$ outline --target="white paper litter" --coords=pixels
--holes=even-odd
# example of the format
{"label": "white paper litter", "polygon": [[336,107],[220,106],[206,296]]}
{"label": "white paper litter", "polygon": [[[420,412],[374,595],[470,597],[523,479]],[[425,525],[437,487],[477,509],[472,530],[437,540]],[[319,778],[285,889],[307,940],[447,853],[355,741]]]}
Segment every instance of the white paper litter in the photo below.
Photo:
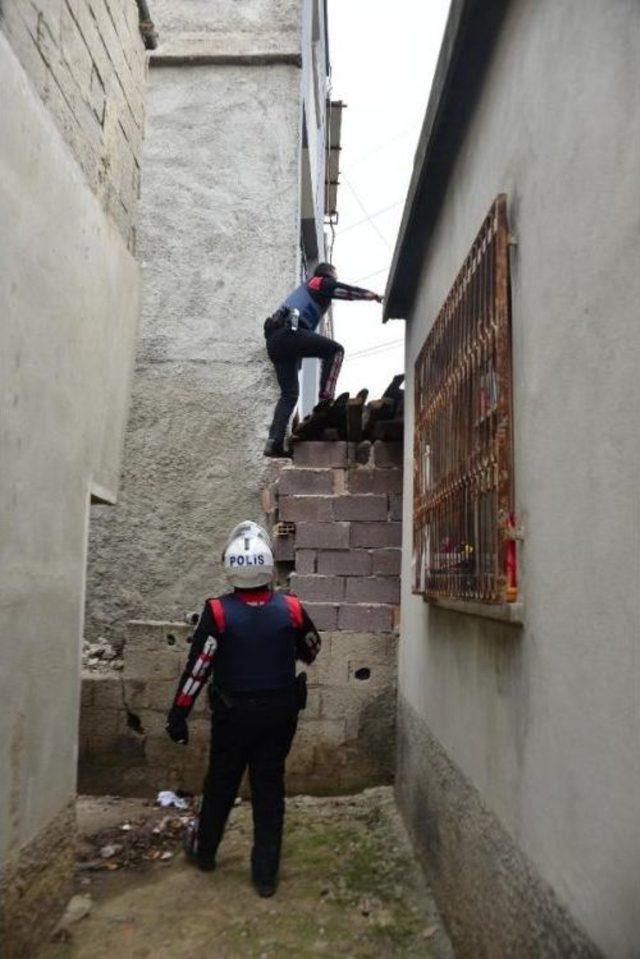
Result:
{"label": "white paper litter", "polygon": [[168,807],[172,806],[183,810],[188,808],[188,804],[186,800],[180,797],[174,792],[170,790],[159,791],[155,802],[162,807]]}

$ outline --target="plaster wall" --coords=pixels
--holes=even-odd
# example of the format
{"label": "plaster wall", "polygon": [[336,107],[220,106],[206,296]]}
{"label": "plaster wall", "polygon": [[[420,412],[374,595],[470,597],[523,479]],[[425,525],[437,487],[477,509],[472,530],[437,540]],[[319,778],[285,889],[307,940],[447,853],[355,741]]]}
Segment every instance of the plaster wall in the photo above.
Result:
{"label": "plaster wall", "polygon": [[295,36],[295,43],[299,48],[300,10],[300,0],[242,0],[217,0],[213,3],[204,3],[200,0],[153,0],[153,19],[161,27],[161,38],[163,45],[178,35],[191,35],[193,39],[207,33],[211,39],[217,34],[227,37],[244,35],[254,47],[261,44],[266,37],[275,37],[280,47],[287,36]]}
{"label": "plaster wall", "polygon": [[[507,192],[511,232],[517,237],[512,263],[516,507],[526,536],[518,551],[525,625],[521,628],[431,607],[411,594],[412,469],[405,469],[402,622],[399,670],[400,696],[408,711],[426,726],[537,871],[605,955],[627,959],[637,954],[640,895],[637,881],[640,756],[638,747],[639,521],[637,479],[640,467],[637,421],[640,399],[637,371],[640,234],[638,230],[640,125],[640,10],[635,2],[591,3],[522,0],[511,5],[451,178],[423,266],[419,288],[407,323],[405,457],[412,462],[414,360],[495,195]],[[411,750],[428,749],[415,740]]]}
{"label": "plaster wall", "polygon": [[138,312],[138,268],[121,235],[90,188],[84,174],[3,33],[0,33],[0,86],[3,102],[0,148],[0,304],[1,474],[0,497],[0,632],[0,859],[5,877],[24,846],[37,838],[69,804],[75,795],[79,691],[79,665],[89,500],[91,493],[112,501],[116,495]]}
{"label": "plaster wall", "polygon": [[132,409],[127,432],[121,502],[115,511],[93,513],[88,586],[88,633],[122,636],[129,619],[178,619],[223,587],[217,562],[229,529],[241,519],[260,515],[259,493],[266,471],[262,451],[276,396],[276,383],[264,346],[262,322],[296,280],[299,227],[300,71],[294,64],[159,66],[151,68],[140,234],[144,289],[142,340],[138,354]]}

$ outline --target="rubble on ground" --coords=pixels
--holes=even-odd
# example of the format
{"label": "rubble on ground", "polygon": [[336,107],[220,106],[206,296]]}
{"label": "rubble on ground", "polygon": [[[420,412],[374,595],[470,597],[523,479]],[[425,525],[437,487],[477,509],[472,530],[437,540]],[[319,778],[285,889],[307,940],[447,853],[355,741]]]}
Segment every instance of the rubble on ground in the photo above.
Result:
{"label": "rubble on ground", "polygon": [[123,669],[122,647],[116,647],[103,637],[99,637],[97,641],[93,642],[83,639],[82,650],[82,669],[90,672],[119,670]]}
{"label": "rubble on ground", "polygon": [[[151,862],[169,862],[179,850],[184,828],[195,812],[195,799],[182,796],[186,809],[168,814],[148,801],[139,802],[139,812],[120,821],[89,832],[85,831],[79,836],[77,867],[80,876],[103,871],[109,872],[127,868],[140,867]],[[112,800],[117,816],[118,800]]]}
{"label": "rubble on ground", "polygon": [[[281,880],[276,896],[265,901],[257,897],[250,878],[250,854],[252,838],[251,806],[245,802],[232,812],[213,874],[197,873],[179,848],[181,814],[151,805],[151,800],[81,797],[78,803],[79,834],[85,843],[84,854],[98,860],[104,845],[123,846],[109,862],[139,861],[145,868],[81,871],[78,875],[79,892],[90,893],[91,910],[65,933],[62,950],[55,940],[43,952],[42,959],[109,959],[113,955],[186,959],[216,955],[216,959],[276,959],[294,955],[299,959],[338,955],[348,959],[454,959],[446,932],[413,856],[389,787],[377,787],[352,796],[326,797],[301,796],[288,798]],[[88,900],[77,904],[80,914]]]}

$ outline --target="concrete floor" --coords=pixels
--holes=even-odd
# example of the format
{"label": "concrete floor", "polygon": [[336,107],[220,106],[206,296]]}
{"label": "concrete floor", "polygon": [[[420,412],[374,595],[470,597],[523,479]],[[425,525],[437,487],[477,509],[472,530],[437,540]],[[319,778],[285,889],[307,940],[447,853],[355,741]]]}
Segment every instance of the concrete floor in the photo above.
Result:
{"label": "concrete floor", "polygon": [[[250,807],[246,802],[234,810],[219,856],[218,869],[212,874],[201,874],[185,861],[180,851],[167,863],[155,861],[141,867],[79,874],[79,892],[92,895],[92,912],[45,948],[42,959],[153,959],[235,959],[241,957],[278,959],[326,956],[359,959],[378,957],[452,959],[453,953],[426,886],[414,862],[389,789],[379,788],[351,797],[324,799],[301,797],[288,801],[286,835],[280,888],[273,900],[258,899],[249,881]],[[86,855],[93,830],[102,834],[109,825],[161,816],[159,811],[116,801],[89,800],[79,805],[82,855]]]}

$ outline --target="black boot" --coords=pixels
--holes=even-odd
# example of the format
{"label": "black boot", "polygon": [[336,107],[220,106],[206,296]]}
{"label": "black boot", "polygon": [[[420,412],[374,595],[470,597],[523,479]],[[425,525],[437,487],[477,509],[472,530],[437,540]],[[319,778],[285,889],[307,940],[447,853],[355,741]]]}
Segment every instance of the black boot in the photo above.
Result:
{"label": "black boot", "polygon": [[291,453],[285,449],[282,441],[279,441],[269,438],[265,446],[263,454],[265,457],[274,458],[291,458]]}
{"label": "black boot", "polygon": [[258,849],[254,846],[251,857],[252,879],[255,889],[261,897],[266,898],[273,896],[276,891],[278,884],[279,848]]}
{"label": "black boot", "polygon": [[268,898],[274,895],[277,889],[278,881],[277,874],[276,876],[259,878],[253,876],[253,882],[254,886],[260,897],[264,898]]}

